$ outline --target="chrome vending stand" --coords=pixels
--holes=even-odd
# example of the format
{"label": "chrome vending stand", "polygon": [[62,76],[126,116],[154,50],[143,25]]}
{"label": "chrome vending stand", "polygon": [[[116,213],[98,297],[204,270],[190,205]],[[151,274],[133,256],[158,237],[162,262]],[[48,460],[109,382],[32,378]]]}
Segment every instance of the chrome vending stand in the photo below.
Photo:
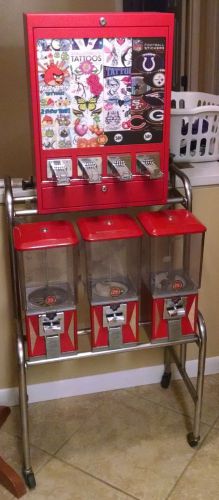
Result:
{"label": "chrome vending stand", "polygon": [[[112,354],[119,352],[139,351],[143,349],[164,348],[164,372],[161,381],[162,388],[168,388],[171,377],[171,362],[174,361],[194,402],[194,415],[193,430],[187,436],[188,443],[192,447],[197,446],[200,439],[200,424],[203,390],[204,375],[206,352],[206,338],[207,336],[205,322],[200,312],[198,313],[197,332],[184,339],[165,341],[156,343],[146,342],[140,342],[133,346],[117,348],[113,348],[102,351],[94,351],[78,352],[49,359],[43,356],[37,359],[28,359],[25,353],[25,337],[22,314],[21,303],[21,293],[17,262],[13,241],[13,226],[18,219],[30,216],[35,216],[39,213],[35,207],[36,199],[36,195],[26,196],[24,190],[24,196],[14,198],[11,177],[5,178],[5,200],[9,242],[11,271],[16,338],[19,380],[19,395],[21,418],[21,422],[23,457],[23,473],[25,481],[28,487],[32,490],[36,485],[35,477],[31,465],[28,423],[28,403],[26,373],[26,369],[30,366],[73,359],[93,357]],[[189,180],[185,174],[180,171],[176,165],[171,160],[170,167],[170,182],[169,197],[167,202],[168,206],[177,204],[181,204],[188,210],[192,211],[192,193]],[[198,362],[196,386],[193,385],[187,373],[186,368],[187,344],[194,343],[198,346]],[[176,188],[176,180],[177,176],[182,181],[183,187],[183,195]],[[78,335],[90,335],[90,329],[78,330]],[[29,208],[20,208],[21,205],[29,205]],[[176,351],[175,346],[179,346],[179,355]],[[146,326],[146,323],[141,322],[139,326]]]}

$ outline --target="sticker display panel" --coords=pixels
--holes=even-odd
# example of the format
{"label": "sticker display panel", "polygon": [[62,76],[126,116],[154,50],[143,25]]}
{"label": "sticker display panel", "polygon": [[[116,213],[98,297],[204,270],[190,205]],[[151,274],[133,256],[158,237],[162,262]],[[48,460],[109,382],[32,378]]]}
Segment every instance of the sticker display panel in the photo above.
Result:
{"label": "sticker display panel", "polygon": [[90,210],[164,204],[167,200],[168,184],[170,110],[174,18],[172,14],[148,13],[69,13],[29,13],[25,15],[31,96],[33,140],[37,191],[37,207],[40,214],[82,210]]}
{"label": "sticker display panel", "polygon": [[154,143],[161,143],[163,138],[164,97],[165,85],[165,37],[132,38],[71,38],[53,39],[45,38],[37,40],[37,68],[40,110],[41,137],[43,150],[52,150],[137,144]]}

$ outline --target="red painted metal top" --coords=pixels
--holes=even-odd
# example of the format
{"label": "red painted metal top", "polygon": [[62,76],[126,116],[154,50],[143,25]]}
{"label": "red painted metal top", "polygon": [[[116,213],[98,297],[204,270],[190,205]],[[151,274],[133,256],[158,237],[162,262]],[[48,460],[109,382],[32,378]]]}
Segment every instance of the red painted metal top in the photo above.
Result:
{"label": "red painted metal top", "polygon": [[44,249],[45,248],[50,248],[76,245],[78,243],[78,239],[72,224],[67,221],[59,220],[61,221],[50,221],[48,222],[44,221],[24,224],[20,224],[14,227],[13,233],[14,237],[14,243],[15,249],[20,251]]}
{"label": "red painted metal top", "polygon": [[143,233],[141,229],[132,217],[128,215],[121,214],[119,215],[108,215],[85,218],[78,219],[77,223],[83,239],[90,242],[133,238],[142,237]]}
{"label": "red painted metal top", "polygon": [[149,235],[154,237],[165,236],[171,236],[183,234],[202,233],[206,231],[206,227],[190,212],[183,209],[177,210],[166,210],[154,212],[143,212],[138,214],[138,218],[145,230]]}
{"label": "red painted metal top", "polygon": [[151,12],[146,14],[141,12],[130,13],[118,12],[88,12],[84,13],[76,12],[51,12],[47,13],[43,12],[29,12],[24,14],[24,18],[28,20],[29,26],[32,28],[40,27],[45,28],[58,28],[62,27],[66,29],[73,26],[76,28],[81,27],[88,28],[92,26],[104,29],[113,26],[123,26],[127,27],[132,26],[136,27],[145,26],[145,18],[147,26],[168,26],[174,23],[174,15],[171,13],[166,13],[164,14],[156,12]]}

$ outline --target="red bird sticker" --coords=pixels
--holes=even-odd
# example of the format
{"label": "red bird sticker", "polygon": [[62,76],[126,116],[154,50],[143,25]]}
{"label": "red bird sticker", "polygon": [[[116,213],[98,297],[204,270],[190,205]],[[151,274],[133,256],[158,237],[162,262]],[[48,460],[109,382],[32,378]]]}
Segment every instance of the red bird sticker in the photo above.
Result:
{"label": "red bird sticker", "polygon": [[63,85],[65,78],[65,77],[69,76],[69,72],[68,72],[67,68],[63,67],[62,63],[59,65],[53,62],[46,68],[42,66],[41,66],[44,71],[43,76],[45,84],[51,86],[59,86]]}

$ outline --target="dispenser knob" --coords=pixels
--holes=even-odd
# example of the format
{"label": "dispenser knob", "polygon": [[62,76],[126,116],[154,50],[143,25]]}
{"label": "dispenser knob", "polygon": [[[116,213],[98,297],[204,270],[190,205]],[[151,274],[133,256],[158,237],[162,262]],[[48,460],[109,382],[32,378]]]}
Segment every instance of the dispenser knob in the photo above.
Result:
{"label": "dispenser knob", "polygon": [[57,185],[60,186],[65,186],[70,185],[70,177],[72,174],[72,163],[71,159],[51,159],[47,161],[48,166],[46,170],[49,170],[50,177],[52,173],[52,178],[55,180]]}
{"label": "dispenser knob", "polygon": [[144,175],[151,179],[158,179],[162,177],[163,175],[162,171],[160,169],[159,164],[158,164],[153,156],[148,155],[144,154],[146,155],[137,155],[137,166],[143,176]]}
{"label": "dispenser knob", "polygon": [[127,181],[132,179],[132,174],[128,166],[127,161],[125,158],[117,156],[109,156],[108,159],[108,165],[113,175],[122,181]]}
{"label": "dispenser knob", "polygon": [[93,158],[78,158],[78,165],[82,173],[83,178],[88,180],[87,181],[90,183],[100,183],[101,181],[101,175],[99,171],[97,161]]}

